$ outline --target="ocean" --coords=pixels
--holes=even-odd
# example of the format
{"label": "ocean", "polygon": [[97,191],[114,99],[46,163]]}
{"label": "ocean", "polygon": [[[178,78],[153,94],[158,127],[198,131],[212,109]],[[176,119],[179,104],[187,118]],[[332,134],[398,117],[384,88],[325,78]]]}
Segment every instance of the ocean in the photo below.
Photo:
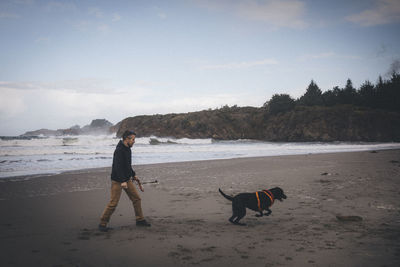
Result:
{"label": "ocean", "polygon": [[[137,138],[132,150],[132,161],[134,165],[174,162],[252,157],[305,154],[359,151],[367,151],[387,149],[400,149],[400,143],[355,143],[343,142],[323,143],[317,142],[301,143],[267,142],[250,140],[218,141],[210,139],[189,139],[161,138],[152,136],[148,137]],[[98,136],[67,136],[45,137],[0,137],[0,178],[61,173],[67,171],[111,166],[113,153],[116,145],[120,140],[114,136],[106,135]]]}

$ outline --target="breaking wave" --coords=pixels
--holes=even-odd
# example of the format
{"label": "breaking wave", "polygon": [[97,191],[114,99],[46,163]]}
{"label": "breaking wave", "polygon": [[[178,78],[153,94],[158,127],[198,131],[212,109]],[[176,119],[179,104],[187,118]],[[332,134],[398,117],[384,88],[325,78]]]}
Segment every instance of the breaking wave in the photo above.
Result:
{"label": "breaking wave", "polygon": [[[201,160],[221,159],[264,156],[293,155],[299,154],[378,150],[383,149],[400,149],[400,143],[348,143],[344,142],[328,143],[289,143],[267,142],[251,140],[219,141],[211,139],[198,139],[163,137],[150,136],[136,139],[136,143],[132,149],[133,153],[133,164],[145,164]],[[66,136],[44,137],[0,137],[0,178],[28,175],[55,173],[72,170],[102,167],[110,167],[112,163],[112,158],[115,147],[120,139],[110,135],[101,136]]]}

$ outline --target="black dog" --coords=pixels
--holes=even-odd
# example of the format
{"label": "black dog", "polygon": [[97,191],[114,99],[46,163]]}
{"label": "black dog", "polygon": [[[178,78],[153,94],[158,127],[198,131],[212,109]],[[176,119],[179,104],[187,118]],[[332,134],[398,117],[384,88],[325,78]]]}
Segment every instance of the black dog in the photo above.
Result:
{"label": "black dog", "polygon": [[[246,225],[238,222],[246,215],[246,208],[259,212],[260,213],[255,215],[258,217],[262,217],[264,215],[268,216],[272,212],[269,208],[274,202],[275,199],[282,201],[282,200],[287,198],[282,189],[278,187],[276,187],[269,190],[265,190],[252,193],[241,193],[233,197],[224,194],[220,188],[219,191],[224,197],[232,202],[232,206],[233,214],[229,221],[234,224],[239,225]],[[263,210],[267,210],[267,213],[263,214]]]}

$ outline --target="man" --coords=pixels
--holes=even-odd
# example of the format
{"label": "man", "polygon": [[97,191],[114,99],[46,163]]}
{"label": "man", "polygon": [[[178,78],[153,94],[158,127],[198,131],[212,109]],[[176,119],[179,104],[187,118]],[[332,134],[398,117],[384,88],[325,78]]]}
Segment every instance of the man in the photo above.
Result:
{"label": "man", "polygon": [[142,192],[143,190],[139,180],[136,176],[131,164],[131,148],[135,142],[136,133],[128,130],[123,133],[122,138],[119,142],[114,152],[111,176],[112,185],[111,186],[111,199],[103,212],[99,226],[99,230],[105,232],[112,229],[106,226],[110,219],[118,204],[121,194],[123,188],[133,204],[136,218],[136,226],[145,226],[147,227],[152,226],[144,219],[141,204],[141,199],[136,188],[133,183],[133,180],[137,181]]}

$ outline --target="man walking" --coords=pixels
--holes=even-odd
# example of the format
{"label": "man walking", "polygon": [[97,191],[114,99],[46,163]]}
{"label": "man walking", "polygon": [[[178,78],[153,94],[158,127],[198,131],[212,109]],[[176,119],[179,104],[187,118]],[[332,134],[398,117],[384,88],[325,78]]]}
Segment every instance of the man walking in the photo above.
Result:
{"label": "man walking", "polygon": [[131,148],[135,142],[136,133],[128,130],[123,133],[122,138],[119,142],[114,152],[111,176],[112,185],[111,186],[111,198],[104,211],[101,217],[101,220],[99,226],[99,230],[105,232],[112,228],[107,228],[107,223],[109,222],[110,218],[117,206],[121,195],[122,189],[124,189],[133,204],[136,218],[136,226],[151,226],[144,218],[141,206],[141,199],[136,188],[133,183],[133,179],[138,182],[141,190],[143,191],[139,180],[136,176],[131,164]]}

